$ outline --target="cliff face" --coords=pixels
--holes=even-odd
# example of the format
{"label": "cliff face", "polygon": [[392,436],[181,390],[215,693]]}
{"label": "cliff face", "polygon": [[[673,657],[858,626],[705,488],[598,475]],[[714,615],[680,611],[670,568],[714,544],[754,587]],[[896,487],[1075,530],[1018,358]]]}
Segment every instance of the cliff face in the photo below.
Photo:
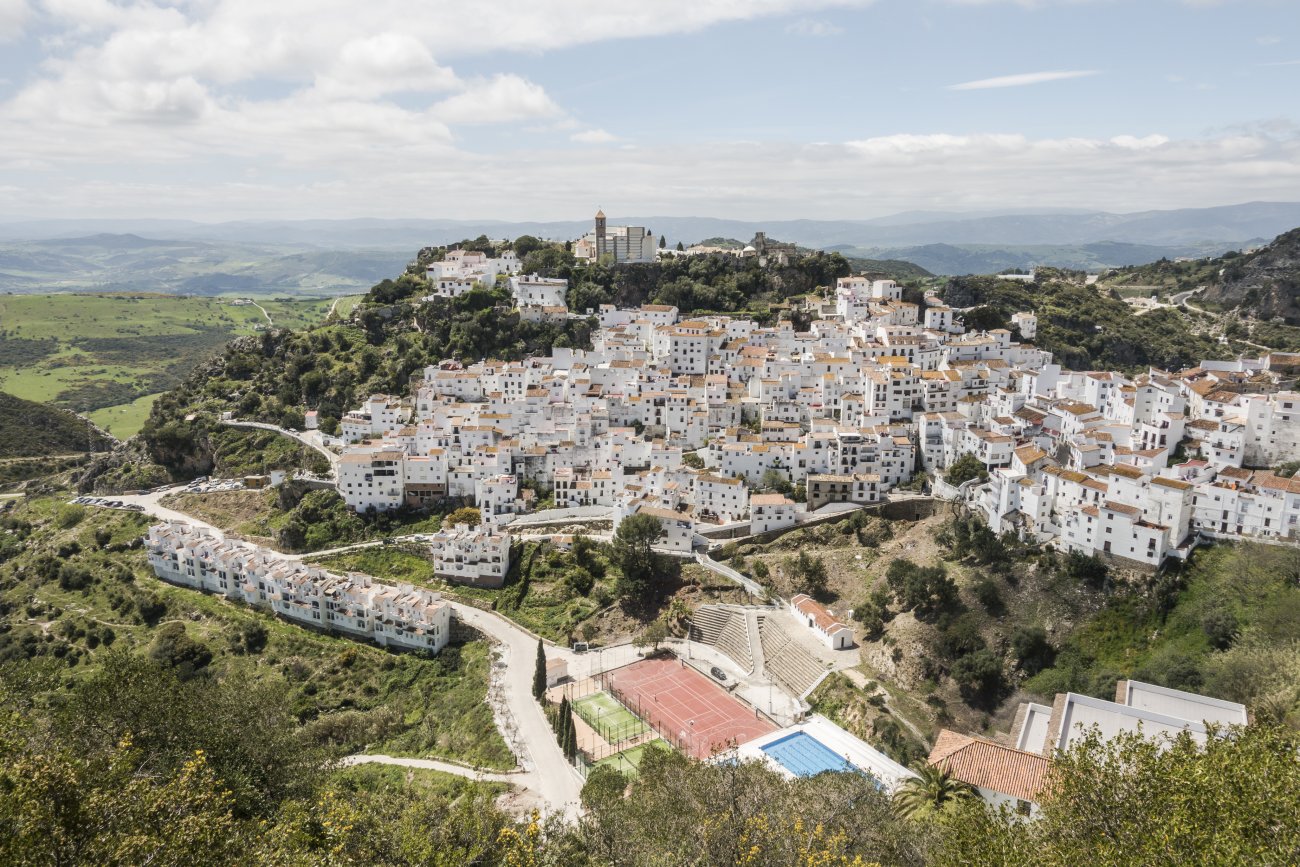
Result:
{"label": "cliff face", "polygon": [[1255,253],[1224,261],[1219,280],[1207,288],[1203,296],[1205,301],[1240,310],[1244,314],[1265,320],[1281,318],[1291,325],[1300,325],[1300,228],[1279,236],[1270,244]]}

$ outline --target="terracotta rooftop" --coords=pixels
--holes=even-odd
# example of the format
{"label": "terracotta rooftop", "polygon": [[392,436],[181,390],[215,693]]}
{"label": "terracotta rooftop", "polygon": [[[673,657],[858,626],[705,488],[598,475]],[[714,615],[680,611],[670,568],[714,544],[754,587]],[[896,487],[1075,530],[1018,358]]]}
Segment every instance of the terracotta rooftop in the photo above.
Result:
{"label": "terracotta rooftop", "polygon": [[1045,785],[1050,767],[1050,760],[1041,755],[1009,748],[988,740],[968,736],[942,729],[928,759],[928,763],[942,767],[953,777],[970,785],[994,791],[1026,801],[1037,801]]}

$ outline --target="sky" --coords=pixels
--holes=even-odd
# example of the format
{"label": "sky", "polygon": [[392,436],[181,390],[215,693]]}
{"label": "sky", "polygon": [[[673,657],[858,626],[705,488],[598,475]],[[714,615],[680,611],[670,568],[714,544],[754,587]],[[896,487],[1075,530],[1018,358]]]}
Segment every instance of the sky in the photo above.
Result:
{"label": "sky", "polygon": [[777,219],[866,219],[904,211],[1096,209],[1116,212],[1300,199],[1300,0],[644,0],[625,4],[603,0],[0,0],[0,220],[75,218],[277,219],[379,217],[517,220],[580,219],[601,206],[612,214]]}

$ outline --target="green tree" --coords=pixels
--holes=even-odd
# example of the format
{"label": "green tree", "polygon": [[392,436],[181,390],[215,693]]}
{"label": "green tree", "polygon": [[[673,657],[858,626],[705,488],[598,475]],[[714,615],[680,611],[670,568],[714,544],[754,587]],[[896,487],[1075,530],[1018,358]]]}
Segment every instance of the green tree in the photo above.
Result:
{"label": "green tree", "polygon": [[478,526],[482,519],[481,513],[478,508],[466,506],[456,509],[447,515],[443,522],[444,526],[451,527],[462,524],[472,527]]}
{"label": "green tree", "polygon": [[988,478],[988,473],[983,463],[970,452],[963,454],[948,467],[943,480],[949,485],[958,486],[973,479],[978,479],[982,482]]}
{"label": "green tree", "polygon": [[956,659],[951,668],[951,676],[958,686],[964,700],[976,707],[990,708],[995,704],[1005,686],[1005,677],[1001,660],[989,649],[980,649]]}
{"label": "green tree", "polygon": [[1031,676],[1052,665],[1056,654],[1055,650],[1049,641],[1045,630],[1040,626],[1021,626],[1016,628],[1012,634],[1010,643],[1012,652],[1022,671]]}
{"label": "green tree", "polygon": [[920,762],[914,769],[917,775],[904,781],[895,794],[894,801],[898,813],[905,818],[914,820],[932,818],[945,812],[951,812],[954,807],[973,798],[974,793],[970,786],[954,777],[943,767]]}
{"label": "green tree", "polygon": [[684,247],[683,242],[679,241],[676,245],[676,250],[679,251],[684,251]]}
{"label": "green tree", "polygon": [[663,556],[654,551],[653,546],[664,534],[664,529],[659,519],[652,515],[637,514],[621,520],[612,543],[612,556],[621,571],[614,589],[620,598],[634,602],[645,602],[656,592],[667,570]]}
{"label": "green tree", "polygon": [[534,236],[528,235],[522,235],[513,242],[512,248],[517,257],[521,260],[533,251],[541,249],[547,246],[547,244]]}
{"label": "green tree", "polygon": [[958,597],[956,585],[941,565],[922,567],[908,560],[900,558],[891,562],[886,572],[886,583],[902,610],[913,610],[921,617],[931,616],[955,604]]}
{"label": "green tree", "polygon": [[647,625],[637,638],[636,645],[643,647],[652,647],[656,652],[662,643],[668,638],[669,632],[666,622],[660,618],[656,618]]}
{"label": "green tree", "polygon": [[797,555],[788,559],[785,566],[790,572],[797,588],[802,592],[815,597],[824,595],[827,589],[828,577],[824,562],[820,558],[809,555],[807,551],[801,550]]}
{"label": "green tree", "polygon": [[543,641],[539,638],[537,644],[537,648],[532,690],[535,699],[541,700],[547,687],[547,664]]}
{"label": "green tree", "polygon": [[1169,742],[1131,732],[1104,739],[1095,729],[1075,741],[1067,751],[1057,756],[1039,801],[1041,815],[1029,823],[1011,813],[974,809],[963,811],[960,821],[947,822],[944,844],[935,854],[936,864],[1017,864],[1068,865],[1085,863],[1102,867],[1139,864],[1294,864],[1300,860],[1300,737],[1294,730],[1256,724],[1210,737],[1202,746],[1185,733]]}

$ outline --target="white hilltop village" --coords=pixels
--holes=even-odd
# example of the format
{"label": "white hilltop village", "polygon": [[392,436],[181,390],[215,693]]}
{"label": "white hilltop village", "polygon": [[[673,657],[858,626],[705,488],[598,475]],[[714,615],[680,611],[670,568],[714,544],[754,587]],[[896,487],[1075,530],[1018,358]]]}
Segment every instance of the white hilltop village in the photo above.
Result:
{"label": "white hilltop village", "polygon": [[[841,278],[822,295],[800,300],[806,332],[786,320],[769,327],[736,316],[686,316],[666,305],[570,311],[567,281],[522,273],[519,258],[453,250],[427,270],[433,297],[453,297],[483,285],[507,281],[520,314],[536,320],[594,317],[592,349],[559,348],[521,361],[441,362],[413,377],[407,395],[373,395],[341,419],[339,438],[322,436],[310,412],[304,437],[334,452],[337,493],[358,513],[473,502],[482,520],[421,537],[438,577],[452,583],[499,588],[510,570],[513,539],[586,523],[614,528],[633,515],[650,515],[662,525],[661,552],[697,561],[761,595],[754,583],[707,557],[709,550],[734,539],[764,538],[857,509],[924,495],[963,503],[999,532],[1143,571],[1186,558],[1201,542],[1224,539],[1295,545],[1300,539],[1300,479],[1282,478],[1266,468],[1300,459],[1300,355],[1277,353],[1173,371],[1069,371],[1034,343],[1038,322],[1031,311],[1014,314],[1014,330],[965,331],[962,314],[932,293],[907,300],[896,281],[860,275]],[[337,575],[204,528],[173,520],[153,527],[147,541],[151,565],[162,579],[240,599],[292,620],[396,647],[438,652],[450,638],[454,606],[435,592],[406,585],[390,586],[360,574]],[[1122,681],[1116,703],[1065,693],[1051,706],[1026,704],[1017,719],[1012,746],[944,731],[930,757],[995,802],[1030,811],[1052,752],[1070,742],[1073,719],[1095,722],[1109,733],[1141,729],[1204,735],[1203,719],[1244,722],[1244,709],[1190,694]],[[767,712],[784,726],[809,726],[804,698],[854,643],[850,611],[835,613],[803,594],[763,616],[744,606],[704,606],[691,633],[706,658],[786,694],[782,711],[768,697]],[[798,253],[761,235],[743,249],[660,250],[645,227],[608,227],[598,212],[594,229],[573,247],[580,257],[632,263],[670,255],[737,255],[783,260]],[[795,737],[842,745],[831,750],[894,785],[912,773],[819,717],[808,731],[783,730],[739,749],[745,757]],[[953,486],[943,476],[958,461],[982,471]]]}

